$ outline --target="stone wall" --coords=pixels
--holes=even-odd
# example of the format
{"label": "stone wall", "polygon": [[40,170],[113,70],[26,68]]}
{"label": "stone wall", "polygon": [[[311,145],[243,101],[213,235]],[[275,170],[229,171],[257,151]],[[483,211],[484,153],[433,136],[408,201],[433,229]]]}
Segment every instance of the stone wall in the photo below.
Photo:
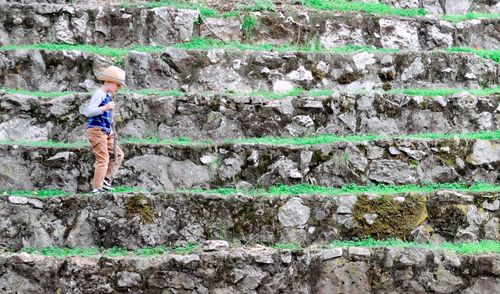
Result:
{"label": "stone wall", "polygon": [[[368,134],[381,134],[454,133],[497,130],[500,126],[500,117],[495,113],[500,102],[500,95],[478,97],[465,93],[444,97],[425,97],[378,93],[348,94],[335,93],[330,96],[318,97],[299,96],[275,100],[245,95],[207,94],[186,94],[180,97],[164,97],[129,94],[118,95],[114,119],[117,131],[121,138],[141,138],[156,137],[162,139],[178,137],[187,137],[198,140],[272,136],[296,137],[330,133],[341,135]],[[90,98],[89,94],[69,95],[52,99],[47,99],[18,95],[0,94],[0,140],[48,140],[65,141],[86,140],[87,119],[82,113]]]}
{"label": "stone wall", "polygon": [[500,40],[498,36],[500,32],[499,19],[470,21],[455,24],[430,17],[412,19],[388,17],[360,13],[344,14],[328,12],[299,12],[287,11],[282,14],[270,12],[265,12],[258,15],[258,25],[250,31],[243,31],[241,18],[205,18],[205,24],[198,24],[198,11],[172,8],[123,8],[112,6],[95,8],[65,5],[25,5],[2,3],[0,9],[0,45],[44,43],[91,44],[121,47],[138,44],[153,45],[170,45],[174,43],[189,41],[195,37],[215,37],[214,33],[220,38],[226,41],[239,41],[255,43],[287,44],[309,44],[318,40],[324,47],[329,48],[345,45],[369,45],[379,48],[425,50],[454,46],[465,46],[492,49],[498,48]]}
{"label": "stone wall", "polygon": [[145,293],[215,293],[219,294],[234,293],[361,293],[384,292],[407,293],[487,293],[500,287],[500,274],[498,269],[499,255],[461,255],[451,252],[409,248],[405,249],[396,248],[380,249],[353,248],[347,249],[338,248],[316,252],[260,251],[210,252],[182,256],[174,255],[158,258],[123,258],[89,257],[50,258],[24,254],[3,254],[0,258],[0,284],[5,292],[42,293],[107,293],[122,292]]}
{"label": "stone wall", "polygon": [[271,243],[298,243],[305,246],[329,243],[335,240],[347,240],[374,237],[383,239],[397,238],[419,242],[472,241],[487,239],[500,241],[499,225],[500,211],[499,207],[500,201],[498,193],[474,193],[447,191],[426,194],[412,193],[387,196],[361,195],[323,196],[319,195],[289,196],[249,196],[244,193],[231,196],[165,193],[124,195],[84,196],[44,198],[31,198],[8,196],[0,198],[0,242],[14,248],[31,247],[97,247],[110,248],[116,246],[134,249],[149,246],[171,246],[216,239],[222,239],[238,244]]}
{"label": "stone wall", "polygon": [[[207,90],[248,92],[255,89],[281,91],[295,87],[301,87],[305,89],[318,88],[335,88],[339,90],[370,90],[374,88],[407,87],[443,87],[450,88],[461,87],[478,88],[482,86],[497,85],[500,81],[499,71],[500,63],[471,54],[442,52],[407,52],[391,54],[361,52],[361,53],[341,55],[328,53],[284,52],[228,51],[217,49],[206,51],[170,49],[160,54],[152,54],[132,52],[124,59],[128,87],[135,88],[183,89],[193,91],[203,91]],[[95,85],[95,75],[115,61],[111,58],[74,51],[17,50],[0,52],[0,87],[53,91],[92,89]]]}
{"label": "stone wall", "polygon": [[[116,184],[145,187],[150,190],[169,190],[176,188],[250,187],[254,186],[267,187],[278,184],[289,184],[308,183],[336,187],[349,183],[364,185],[376,183],[399,184],[417,184],[450,182],[457,181],[498,183],[500,158],[498,151],[499,141],[461,140],[457,138],[444,140],[393,140],[352,143],[346,142],[305,146],[241,144],[224,143],[213,145],[147,145],[127,144],[122,146],[125,153],[125,163],[116,176]],[[90,148],[47,148],[4,145],[0,147],[3,168],[0,172],[0,188],[13,189],[56,188],[68,191],[88,191],[94,162]]]}

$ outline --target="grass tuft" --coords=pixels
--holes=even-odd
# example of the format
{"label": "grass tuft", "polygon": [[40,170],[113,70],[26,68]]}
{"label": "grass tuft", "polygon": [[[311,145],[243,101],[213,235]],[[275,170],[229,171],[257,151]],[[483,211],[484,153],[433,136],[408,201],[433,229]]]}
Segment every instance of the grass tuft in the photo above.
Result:
{"label": "grass tuft", "polygon": [[369,248],[386,247],[415,248],[436,249],[441,249],[456,252],[460,254],[473,254],[496,253],[500,253],[500,242],[489,240],[483,240],[478,242],[462,243],[449,243],[449,242],[436,245],[428,243],[422,243],[406,242],[396,239],[376,240],[372,238],[367,238],[367,239],[348,241],[334,241],[328,246],[333,248],[342,247],[367,247]]}
{"label": "grass tuft", "polygon": [[[450,134],[427,133],[404,135],[359,135],[341,136],[333,134],[328,134],[305,137],[264,137],[256,138],[228,139],[221,141],[204,140],[200,141],[195,141],[191,138],[181,137],[162,140],[158,138],[139,139],[133,138],[120,140],[120,144],[152,144],[167,145],[190,146],[214,146],[218,144],[252,144],[275,145],[307,146],[311,145],[332,144],[340,142],[367,142],[379,140],[413,139],[420,140],[454,139],[455,138],[469,140],[500,140],[500,130],[494,131],[486,131],[466,133]],[[80,148],[89,146],[87,141],[80,141],[69,143],[65,142],[47,141],[17,141],[1,140],[0,145],[16,145],[36,147],[57,148]]]}
{"label": "grass tuft", "polygon": [[500,186],[496,185],[479,182],[471,186],[465,183],[457,182],[452,183],[441,183],[425,185],[416,185],[412,184],[404,185],[390,185],[386,184],[368,185],[362,185],[348,184],[338,188],[305,184],[293,185],[281,185],[273,186],[267,189],[250,189],[222,188],[206,190],[204,189],[196,189],[178,190],[182,192],[227,195],[234,195],[240,193],[252,196],[277,196],[312,195],[334,196],[347,195],[357,195],[367,193],[381,195],[389,195],[409,193],[431,193],[442,190],[452,190],[466,192],[500,192]]}
{"label": "grass tuft", "polygon": [[[114,247],[106,249],[102,248],[66,248],[56,247],[36,248],[24,247],[19,252],[22,252],[44,256],[62,258],[74,256],[88,257],[95,256],[120,257],[136,256],[148,258],[160,256],[168,254],[193,254],[197,249],[198,245],[190,242],[187,246],[170,248],[162,246],[140,248],[136,250],[130,250],[119,247]],[[370,238],[365,239],[348,241],[334,241],[324,247],[329,248],[345,248],[354,247],[377,248],[385,247],[408,248],[421,248],[431,250],[445,250],[455,252],[459,254],[465,254],[474,255],[490,253],[500,253],[500,242],[491,240],[482,240],[478,242],[452,243],[450,242],[439,244],[407,242],[396,239],[376,240]],[[293,243],[278,243],[269,245],[272,248],[279,250],[300,251],[304,249],[299,244]],[[5,251],[12,253],[17,252],[11,249]]]}
{"label": "grass tuft", "polygon": [[494,60],[496,62],[500,62],[500,50],[495,50],[479,49],[463,47],[450,47],[452,48],[447,48],[443,50],[450,52],[465,53],[471,53],[483,58]]}
{"label": "grass tuft", "polygon": [[445,15],[444,14],[443,19],[451,22],[458,22],[477,19],[500,19],[500,13],[486,13],[470,12],[463,15]]}
{"label": "grass tuft", "polygon": [[500,94],[500,87],[493,87],[495,88],[471,89],[454,89],[450,88],[432,89],[419,89],[415,88],[399,89],[395,89],[390,91],[390,93],[397,94],[413,95],[430,97],[441,96],[448,96],[456,94],[463,92],[467,92],[473,95],[480,96],[485,96],[497,94]]}
{"label": "grass tuft", "polygon": [[307,7],[320,10],[324,10],[344,12],[362,12],[383,15],[387,15],[409,17],[424,16],[426,13],[424,9],[408,9],[398,8],[388,5],[377,2],[364,2],[358,1],[336,0],[302,0],[302,4]]}
{"label": "grass tuft", "polygon": [[[188,42],[175,44],[171,47],[188,50],[207,50],[219,48],[229,50],[256,51],[298,52],[326,53],[341,54],[351,54],[361,52],[384,53],[396,53],[402,51],[397,49],[377,48],[371,46],[353,45],[349,45],[328,49],[321,46],[319,42],[314,42],[303,45],[294,45],[288,44],[284,45],[262,44],[245,44],[238,42],[223,42],[218,40],[207,38],[195,38]],[[65,44],[43,44],[21,45],[10,45],[0,46],[0,51],[29,50],[46,50],[50,51],[69,50],[74,50],[117,58],[117,63],[123,63],[126,55],[132,51],[137,51],[152,54],[161,52],[166,48],[162,46],[149,46],[137,45],[126,48],[101,47],[92,45],[83,45],[79,44],[75,45]],[[483,58],[493,59],[496,63],[500,61],[500,50],[494,50],[478,49],[463,47],[451,47],[453,48],[442,49],[446,52],[458,52],[475,54]],[[245,28],[250,30],[254,24],[254,20],[248,19]]]}

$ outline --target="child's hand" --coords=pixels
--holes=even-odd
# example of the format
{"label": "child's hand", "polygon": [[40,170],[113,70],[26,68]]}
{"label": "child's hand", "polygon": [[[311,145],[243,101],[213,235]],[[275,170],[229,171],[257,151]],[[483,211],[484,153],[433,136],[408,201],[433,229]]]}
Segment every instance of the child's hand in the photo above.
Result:
{"label": "child's hand", "polygon": [[103,106],[103,109],[104,111],[113,110],[115,106],[115,103],[112,101],[107,104]]}

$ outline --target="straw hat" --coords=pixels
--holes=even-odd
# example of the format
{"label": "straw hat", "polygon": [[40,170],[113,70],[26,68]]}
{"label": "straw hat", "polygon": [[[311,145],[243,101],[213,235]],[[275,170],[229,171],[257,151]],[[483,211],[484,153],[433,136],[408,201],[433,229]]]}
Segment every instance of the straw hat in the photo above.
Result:
{"label": "straw hat", "polygon": [[125,87],[126,87],[125,80],[125,71],[115,66],[110,66],[106,68],[97,76],[97,80],[111,82],[119,84]]}

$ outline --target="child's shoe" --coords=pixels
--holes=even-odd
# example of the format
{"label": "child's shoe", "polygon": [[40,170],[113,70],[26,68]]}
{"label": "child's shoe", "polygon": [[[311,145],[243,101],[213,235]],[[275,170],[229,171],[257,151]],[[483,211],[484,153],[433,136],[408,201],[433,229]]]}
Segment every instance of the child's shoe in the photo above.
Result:
{"label": "child's shoe", "polygon": [[102,187],[101,189],[94,189],[92,190],[92,194],[96,195],[100,195],[101,194],[106,193],[106,189],[105,191]]}
{"label": "child's shoe", "polygon": [[112,184],[112,180],[111,180],[107,178],[105,178],[103,182],[103,189],[111,191],[112,190],[113,190]]}

